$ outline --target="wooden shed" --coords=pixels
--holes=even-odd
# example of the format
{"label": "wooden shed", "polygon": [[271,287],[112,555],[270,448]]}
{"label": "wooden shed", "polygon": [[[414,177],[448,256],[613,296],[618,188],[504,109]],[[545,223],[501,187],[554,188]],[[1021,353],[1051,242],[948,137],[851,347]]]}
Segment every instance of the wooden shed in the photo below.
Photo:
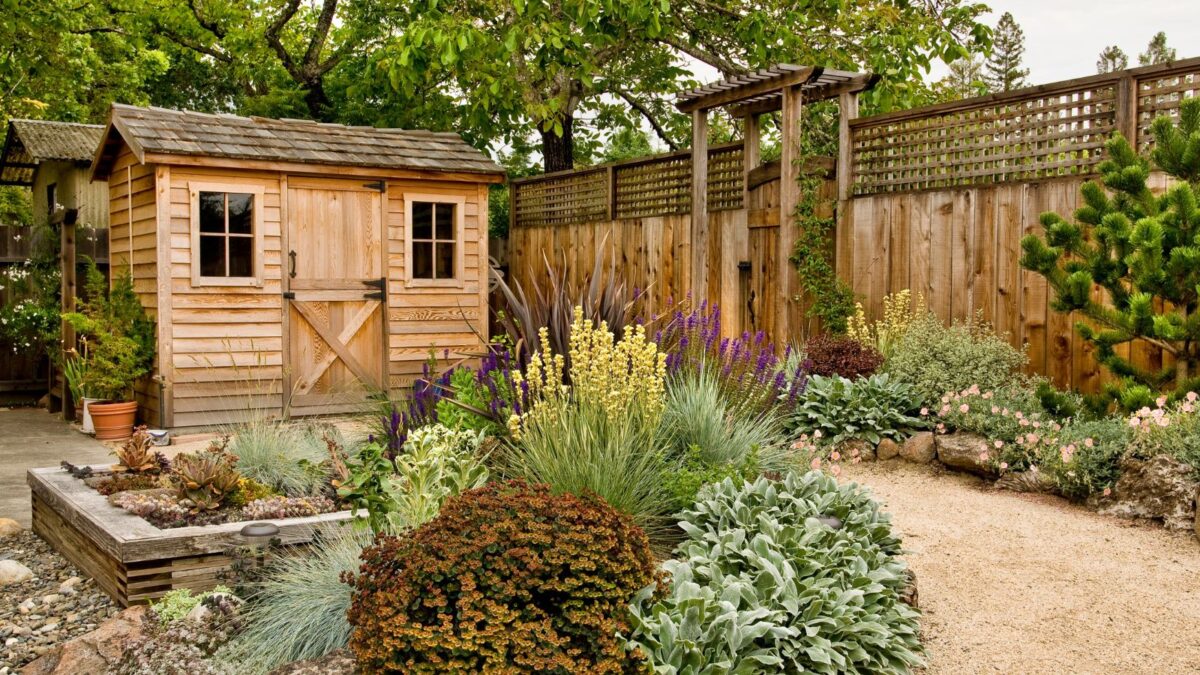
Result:
{"label": "wooden shed", "polygon": [[129,272],[143,304],[159,325],[156,377],[139,387],[138,396],[146,423],[176,429],[212,427],[262,415],[292,416],[348,412],[364,407],[368,395],[385,390],[398,394],[416,378],[431,355],[453,361],[478,350],[487,333],[487,186],[504,180],[502,168],[453,133],[370,128],[114,105],[92,166],[92,179],[109,181],[112,275]]}

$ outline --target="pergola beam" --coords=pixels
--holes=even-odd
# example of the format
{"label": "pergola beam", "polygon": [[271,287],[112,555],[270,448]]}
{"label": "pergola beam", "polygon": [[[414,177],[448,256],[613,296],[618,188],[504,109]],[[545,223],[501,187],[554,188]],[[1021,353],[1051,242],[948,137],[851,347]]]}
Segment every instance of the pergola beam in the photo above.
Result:
{"label": "pergola beam", "polygon": [[730,105],[799,84],[807,82],[812,78],[820,75],[822,69],[810,66],[788,66],[789,70],[775,76],[740,84],[736,80],[731,80],[683,95],[676,107],[683,113],[690,113],[695,111]]}

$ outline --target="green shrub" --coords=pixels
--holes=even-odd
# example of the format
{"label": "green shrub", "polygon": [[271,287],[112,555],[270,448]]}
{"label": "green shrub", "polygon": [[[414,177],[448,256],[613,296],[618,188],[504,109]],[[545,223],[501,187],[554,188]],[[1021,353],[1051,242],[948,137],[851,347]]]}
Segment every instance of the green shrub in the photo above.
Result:
{"label": "green shrub", "polygon": [[1153,407],[1146,406],[1135,411],[1128,419],[1127,423],[1133,431],[1129,450],[1131,455],[1141,459],[1148,459],[1159,454],[1166,454],[1193,467],[1200,476],[1200,396],[1190,391],[1177,402],[1169,403],[1166,396],[1159,396]]}
{"label": "green shrub", "polygon": [[789,418],[789,424],[796,432],[811,437],[820,437],[826,444],[837,444],[850,439],[862,439],[876,444],[883,438],[902,439],[908,429],[925,426],[922,420],[910,414],[916,406],[914,392],[910,386],[881,374],[853,380],[842,377],[825,377],[815,375],[809,378],[807,388],[798,400],[796,409]]}
{"label": "green shrub", "polygon": [[1014,384],[994,390],[985,389],[977,385],[972,385],[961,391],[944,393],[933,410],[923,409],[938,426],[938,430],[958,430],[978,434],[992,440],[1000,440],[1010,444],[1028,433],[1040,433],[1044,430],[1049,430],[1056,421],[1043,411],[1036,392],[1019,384]]}
{"label": "green shrub", "polygon": [[621,673],[645,672],[640,659],[624,650],[616,634],[630,630],[626,608],[637,591],[656,580],[655,564],[646,537],[629,519],[594,496],[554,495],[548,486],[528,486],[519,482],[489,484],[449,500],[438,517],[404,537],[382,536],[363,553],[363,565],[355,580],[349,619],[354,628],[350,643],[363,672],[443,673],[492,672]]}
{"label": "green shrub", "polygon": [[728,478],[736,481],[753,480],[761,474],[757,451],[753,450],[738,461],[713,462],[696,446],[691,446],[684,454],[682,460],[666,469],[662,477],[663,483],[672,501],[672,512],[677,512],[693,504],[699,491],[704,485],[720,482]]}
{"label": "green shrub", "polygon": [[227,450],[237,457],[237,469],[241,474],[288,496],[300,497],[318,494],[328,483],[329,477],[323,465],[329,454],[326,436],[335,441],[340,441],[340,435],[333,426],[294,425],[257,417],[251,421],[225,430],[229,438]]}
{"label": "green shrub", "polygon": [[[838,485],[835,479],[817,471],[804,475],[790,474],[779,483],[762,478],[750,484],[727,480],[703,489],[696,504],[681,515],[688,538],[665,566],[671,577],[668,588],[645,588],[632,603],[633,630],[627,634],[627,646],[645,653],[656,672],[690,674],[739,672],[898,673],[920,664],[917,613],[898,599],[907,582],[898,539],[892,535],[887,516],[857,485]],[[837,518],[837,529],[821,519]]]}
{"label": "green shrub", "polygon": [[934,403],[946,392],[960,391],[974,385],[986,390],[996,390],[1010,383],[1027,361],[1025,354],[994,333],[989,325],[979,320],[955,323],[947,328],[932,312],[913,318],[907,330],[895,345],[891,356],[882,369],[896,380],[910,384],[923,403]]}
{"label": "green shrub", "polygon": [[1083,500],[1112,488],[1120,474],[1120,462],[1131,440],[1132,431],[1126,420],[1116,417],[1102,419],[1067,423],[1056,437],[1057,451],[1043,453],[1041,467],[1053,480],[1059,492],[1070,499]]}
{"label": "green shrub", "polygon": [[705,370],[687,370],[669,379],[660,430],[661,446],[673,457],[682,457],[695,448],[700,459],[709,465],[742,464],[752,451],[756,451],[758,464],[765,470],[779,471],[788,468],[790,459],[781,415],[774,408],[760,413],[745,408],[736,401],[730,401],[723,397],[716,376]]}
{"label": "green shrub", "polygon": [[435,516],[446,498],[483,484],[488,478],[488,471],[478,451],[484,436],[476,432],[451,430],[438,423],[412,430],[405,442],[402,453],[393,460],[387,459],[384,447],[376,443],[367,443],[359,450],[358,461],[349,466],[349,477],[338,489],[339,496],[350,503],[355,510],[364,509],[368,512],[368,522],[375,532],[399,532],[422,524]]}
{"label": "green shrub", "polygon": [[341,579],[358,571],[361,552],[372,540],[370,532],[357,528],[343,528],[320,538],[303,553],[283,557],[269,564],[260,580],[251,586],[242,615],[246,627],[216,655],[219,661],[242,673],[266,673],[283,664],[298,660],[317,658],[347,645],[351,630],[347,617],[352,589]]}

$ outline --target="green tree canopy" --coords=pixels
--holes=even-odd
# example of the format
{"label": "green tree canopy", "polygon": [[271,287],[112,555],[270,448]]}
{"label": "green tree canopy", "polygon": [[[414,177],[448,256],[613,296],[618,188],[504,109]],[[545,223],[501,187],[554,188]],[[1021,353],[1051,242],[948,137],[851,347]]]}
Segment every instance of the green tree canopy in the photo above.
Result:
{"label": "green tree canopy", "polygon": [[1021,67],[1025,50],[1024,33],[1010,12],[1005,12],[1001,17],[994,32],[992,51],[985,64],[985,79],[991,91],[1006,92],[1026,86],[1029,69]]}
{"label": "green tree canopy", "polygon": [[1129,60],[1127,55],[1118,45],[1111,45],[1104,48],[1100,54],[1097,63],[1097,72],[1102,74],[1119,71],[1128,68]]}
{"label": "green tree canopy", "polygon": [[1167,37],[1165,32],[1160,31],[1153,36],[1148,45],[1146,51],[1139,54],[1138,60],[1140,65],[1144,66],[1165,63],[1175,60],[1176,56],[1176,50],[1167,46]]}

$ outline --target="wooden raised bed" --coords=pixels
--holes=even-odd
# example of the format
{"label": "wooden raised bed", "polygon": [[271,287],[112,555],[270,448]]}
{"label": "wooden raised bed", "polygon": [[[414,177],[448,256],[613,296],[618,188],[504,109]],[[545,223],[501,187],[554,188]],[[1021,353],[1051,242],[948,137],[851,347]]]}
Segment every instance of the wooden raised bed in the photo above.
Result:
{"label": "wooden raised bed", "polygon": [[[105,497],[60,468],[29,469],[27,476],[32,498],[32,529],[56,550],[96,581],[101,588],[123,606],[146,603],[174,589],[208,590],[223,582],[234,561],[231,550],[249,543],[239,534],[246,521],[218,525],[159,529],[145,520],[109,503]],[[309,517],[267,521],[279,526],[278,541],[284,545],[310,544],[317,531],[335,528],[353,518],[348,510]],[[108,466],[93,466],[93,470],[99,473],[107,471]]]}

